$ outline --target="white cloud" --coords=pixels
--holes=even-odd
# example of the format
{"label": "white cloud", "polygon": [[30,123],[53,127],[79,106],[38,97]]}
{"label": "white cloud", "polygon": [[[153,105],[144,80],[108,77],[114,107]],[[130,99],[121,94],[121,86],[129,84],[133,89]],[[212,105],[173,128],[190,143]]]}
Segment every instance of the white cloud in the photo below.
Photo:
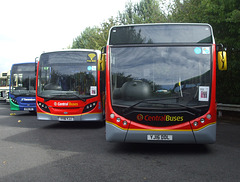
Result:
{"label": "white cloud", "polygon": [[[9,70],[13,63],[22,62],[31,62],[44,51],[49,50],[56,50],[64,48],[72,44],[73,39],[79,35],[86,27],[91,26],[98,25],[112,16],[116,17],[119,11],[123,11],[128,0],[120,0],[116,1],[110,0],[90,0],[86,1],[80,0],[43,0],[39,1],[33,0],[13,0],[5,1],[1,0],[0,3],[0,61],[0,72]],[[132,0],[132,2],[138,2],[141,0]]]}

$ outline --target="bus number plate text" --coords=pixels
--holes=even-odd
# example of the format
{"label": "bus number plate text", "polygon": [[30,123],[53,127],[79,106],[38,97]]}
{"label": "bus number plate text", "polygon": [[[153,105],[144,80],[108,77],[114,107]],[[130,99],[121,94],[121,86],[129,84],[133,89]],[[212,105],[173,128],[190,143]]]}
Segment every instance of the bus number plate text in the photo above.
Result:
{"label": "bus number plate text", "polygon": [[74,121],[74,118],[72,117],[59,117],[59,121]]}
{"label": "bus number plate text", "polygon": [[164,134],[160,135],[147,135],[147,140],[154,141],[158,140],[165,141],[172,141],[173,139],[173,135],[169,135]]}
{"label": "bus number plate text", "polygon": [[33,111],[35,109],[33,108],[24,108],[24,111]]}

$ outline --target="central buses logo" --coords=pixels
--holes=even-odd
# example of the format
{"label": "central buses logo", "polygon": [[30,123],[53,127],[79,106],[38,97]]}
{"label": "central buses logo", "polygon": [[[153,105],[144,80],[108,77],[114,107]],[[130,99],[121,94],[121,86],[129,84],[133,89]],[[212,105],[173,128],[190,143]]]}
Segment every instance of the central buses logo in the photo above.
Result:
{"label": "central buses logo", "polygon": [[137,120],[140,121],[141,121],[145,118],[144,117],[142,114],[138,114],[137,116]]}
{"label": "central buses logo", "polygon": [[154,116],[146,115],[145,116],[142,114],[138,114],[137,116],[137,120],[140,121],[144,121],[142,120],[149,121],[180,121],[178,122],[183,121],[184,117],[182,116],[176,116],[164,115],[160,116],[158,115]]}
{"label": "central buses logo", "polygon": [[54,102],[54,106],[78,106],[78,103],[66,102]]}

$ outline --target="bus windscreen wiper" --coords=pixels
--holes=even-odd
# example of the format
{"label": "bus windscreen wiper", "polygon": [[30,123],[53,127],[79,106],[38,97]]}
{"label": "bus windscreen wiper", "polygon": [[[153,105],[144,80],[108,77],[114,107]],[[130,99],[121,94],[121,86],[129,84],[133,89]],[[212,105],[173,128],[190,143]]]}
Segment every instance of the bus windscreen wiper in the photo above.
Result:
{"label": "bus windscreen wiper", "polygon": [[86,99],[81,97],[80,95],[73,93],[66,93],[66,95],[70,95],[75,96],[79,99],[85,102],[86,100]]}
{"label": "bus windscreen wiper", "polygon": [[30,96],[34,97],[35,95],[35,93],[29,92],[12,92],[13,95],[18,96]]}
{"label": "bus windscreen wiper", "polygon": [[76,94],[72,93],[66,93],[64,94],[57,94],[50,97],[43,97],[45,102],[46,102],[53,99],[64,100],[69,100],[70,99],[69,96],[74,96],[81,100],[85,102],[87,100],[83,98]]}
{"label": "bus windscreen wiper", "polygon": [[[42,97],[44,98],[44,102],[46,102],[53,99],[59,99],[59,95],[54,95],[56,96],[46,97]],[[62,99],[62,98],[61,97],[61,99]]]}
{"label": "bus windscreen wiper", "polygon": [[36,94],[35,95],[35,90],[28,90],[28,92],[23,94],[24,95],[25,94],[27,96],[35,96]]}
{"label": "bus windscreen wiper", "polygon": [[[128,107],[124,109],[123,110],[124,115],[125,114],[132,110],[134,107],[142,103],[145,103],[153,101],[167,100],[178,99],[181,97],[170,97],[168,98],[153,99],[144,99]],[[162,103],[160,104],[164,104],[166,103]]]}
{"label": "bus windscreen wiper", "polygon": [[[131,112],[133,108],[138,105],[142,103],[146,103],[158,101],[165,100],[175,99],[179,99],[179,97],[171,97],[169,98],[153,99],[145,99],[138,102],[124,109],[123,110],[123,114],[127,115],[128,113],[129,115],[130,110]],[[200,113],[202,111],[199,109],[187,106],[182,104],[175,103],[171,104],[173,103],[161,103],[163,102],[157,104],[167,105],[178,106],[180,106],[184,108],[188,111],[195,115]]]}
{"label": "bus windscreen wiper", "polygon": [[172,104],[167,104],[166,102],[166,105],[170,105],[177,106],[175,105],[180,106],[184,108],[188,111],[195,115],[198,114],[202,113],[201,112],[201,110],[193,107],[191,107],[181,104],[176,103]]}

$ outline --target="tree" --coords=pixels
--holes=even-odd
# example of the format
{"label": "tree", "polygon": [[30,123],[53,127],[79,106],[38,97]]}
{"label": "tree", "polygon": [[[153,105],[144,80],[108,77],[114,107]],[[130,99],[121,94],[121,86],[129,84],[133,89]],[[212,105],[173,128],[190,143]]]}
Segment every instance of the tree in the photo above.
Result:
{"label": "tree", "polygon": [[240,47],[240,42],[235,40],[240,37],[240,28],[239,30],[240,22],[240,10],[239,12],[240,4],[239,0],[227,0],[229,1],[221,0],[184,0],[183,3],[179,0],[174,0],[174,4],[171,11],[171,15],[169,18],[172,22],[205,23],[211,24],[213,28],[217,42],[223,43],[228,47]]}
{"label": "tree", "polygon": [[[81,34],[73,40],[72,48],[81,48],[100,49],[107,44],[108,33],[111,27],[115,25],[151,23],[163,23],[168,22],[177,23],[181,22],[194,23],[209,23],[213,28],[216,44],[223,43],[228,49],[227,53],[228,55],[228,72],[223,72],[217,71],[217,100],[221,102],[236,103],[240,103],[240,76],[239,78],[240,73],[239,69],[240,65],[239,57],[240,43],[240,1],[238,0],[172,0],[171,6],[167,7],[163,0],[142,0],[138,3],[127,2],[124,12],[119,12],[118,17],[113,17],[102,23],[100,27],[95,26],[93,27],[87,27]],[[166,9],[168,9],[168,13],[165,13]],[[223,99],[231,98],[227,100]]]}
{"label": "tree", "polygon": [[71,49],[79,48],[90,49],[102,50],[100,49],[104,46],[106,46],[108,35],[108,33],[111,27],[117,24],[115,19],[112,17],[108,19],[108,21],[103,22],[100,27],[95,26],[91,28],[92,27],[87,27],[81,34],[81,35],[76,37],[73,41]]}
{"label": "tree", "polygon": [[95,26],[93,27],[87,27],[81,34],[81,35],[76,37],[73,41],[72,48],[100,49],[99,50],[104,46],[106,46],[108,37],[109,31],[112,26],[117,25],[143,23],[149,23],[166,22],[166,16],[162,12],[160,8],[160,4],[158,0],[142,0],[138,3],[134,4],[132,2],[128,2],[128,4],[126,4],[125,10],[123,13],[119,13],[118,17],[112,17],[110,18],[106,21],[102,23],[100,27]]}
{"label": "tree", "polygon": [[150,23],[158,23],[165,22],[167,21],[166,17],[162,11],[160,7],[160,1],[154,0],[142,0],[138,3],[134,4],[131,2],[127,3],[125,7],[125,11],[122,13],[119,12],[119,16],[118,19],[120,24],[131,24]]}
{"label": "tree", "polygon": [[168,17],[171,22],[181,22],[208,23],[212,25],[216,41],[217,44],[222,43],[227,47],[228,67],[228,71],[225,72],[217,71],[217,101],[225,103],[240,103],[240,91],[239,93],[240,85],[240,73],[239,69],[240,65],[239,55],[240,45],[240,28],[240,4],[239,0],[227,0],[229,1],[221,0],[186,0],[182,1],[178,0],[174,0],[174,4],[171,11],[171,15]]}
{"label": "tree", "polygon": [[98,49],[100,47],[99,42],[100,37],[99,34],[99,28],[97,27],[87,27],[81,34],[81,35],[76,37],[73,42],[72,47],[73,49],[76,48],[94,49]]}

